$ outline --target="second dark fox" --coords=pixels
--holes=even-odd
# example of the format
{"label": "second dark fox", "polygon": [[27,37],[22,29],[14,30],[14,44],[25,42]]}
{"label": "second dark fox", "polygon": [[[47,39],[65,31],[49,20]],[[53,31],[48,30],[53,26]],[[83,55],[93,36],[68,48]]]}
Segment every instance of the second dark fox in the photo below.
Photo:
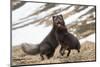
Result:
{"label": "second dark fox", "polygon": [[67,55],[68,57],[71,51],[71,49],[76,49],[79,53],[80,51],[80,42],[79,41],[75,36],[68,32],[67,28],[66,27],[64,22],[63,17],[62,15],[56,15],[58,16],[53,16],[53,21],[54,25],[56,28],[56,37],[58,41],[61,45],[60,54],[63,55],[65,54],[65,50],[68,50],[68,53]]}

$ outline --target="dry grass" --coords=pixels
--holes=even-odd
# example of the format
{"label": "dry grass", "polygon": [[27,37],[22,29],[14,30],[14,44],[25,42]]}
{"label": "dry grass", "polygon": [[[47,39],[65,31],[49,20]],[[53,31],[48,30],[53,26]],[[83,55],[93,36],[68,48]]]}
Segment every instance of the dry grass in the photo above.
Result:
{"label": "dry grass", "polygon": [[[76,52],[78,51],[72,50],[70,55],[68,58],[66,55],[62,56],[59,54],[59,51],[60,47],[59,45],[55,52],[55,54],[52,58],[48,60],[49,59],[46,59],[42,61],[40,60],[40,56],[38,55],[27,55],[23,52],[19,46],[13,47],[12,50],[12,64],[15,65],[19,65],[34,64],[39,64],[54,63],[58,63],[67,62],[65,63],[70,62],[85,61],[92,61],[96,60],[95,57],[95,43],[90,42],[86,41],[86,42],[82,44],[81,48],[81,52],[79,53]],[[67,54],[67,50],[66,53]]]}

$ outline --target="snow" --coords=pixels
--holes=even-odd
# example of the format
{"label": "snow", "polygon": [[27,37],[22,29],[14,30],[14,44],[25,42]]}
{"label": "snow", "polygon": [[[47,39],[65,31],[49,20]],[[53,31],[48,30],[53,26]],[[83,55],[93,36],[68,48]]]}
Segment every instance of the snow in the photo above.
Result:
{"label": "snow", "polygon": [[[45,28],[45,24],[39,25],[37,27],[37,24],[32,24],[28,26],[26,26],[26,27],[15,30],[12,31],[12,44],[13,46],[18,45],[20,45],[22,43],[30,43],[37,44],[41,42],[48,34],[51,30],[52,28],[52,26],[46,27]],[[13,27],[19,26],[25,24],[29,23],[27,22],[32,22],[34,18],[35,20],[45,16],[51,14],[52,11],[58,9],[58,8],[62,8],[62,9],[67,7],[70,5],[63,5],[65,6],[61,5],[57,7],[54,7],[54,8],[47,10],[49,11],[41,12],[42,13],[33,17],[34,16],[32,16],[24,20],[21,20],[19,19],[24,18],[28,16],[33,13],[34,10],[38,10],[37,8],[45,4],[46,3],[26,3],[25,5],[18,9],[12,12],[12,23],[14,24],[19,22],[24,21],[26,22],[23,23],[15,26]],[[77,19],[78,19],[79,16],[83,14],[87,11],[91,9],[92,8],[94,7],[90,7],[88,8],[82,12],[80,12],[67,18],[68,19],[65,19],[66,24],[67,24],[71,23]],[[95,34],[93,34],[89,36],[80,40],[81,44],[82,43],[85,41],[90,41],[95,42]],[[71,7],[71,9],[69,11],[73,9]],[[26,21],[25,20],[29,20],[27,21]]]}
{"label": "snow", "polygon": [[12,31],[12,43],[13,47],[15,45],[20,45],[22,43],[30,43],[37,44],[41,42],[48,34],[51,30],[53,28],[51,26],[47,27],[45,27],[45,24],[44,24],[37,26],[37,24],[35,24],[33,25],[27,26],[27,27],[16,30]]}
{"label": "snow", "polygon": [[[12,12],[12,22],[15,23],[19,21],[19,19],[23,18],[31,14],[35,10],[39,7],[45,4],[45,3],[31,3],[31,2],[27,3],[25,5],[19,8],[20,8]],[[35,6],[34,6],[35,5]],[[33,8],[34,7],[34,8]]]}
{"label": "snow", "polygon": [[82,39],[80,39],[80,43],[84,43],[86,41],[94,42],[95,44],[95,33],[94,33],[90,35],[89,36]]}
{"label": "snow", "polygon": [[70,16],[71,17],[66,18],[65,20],[65,24],[69,24],[73,22],[73,21],[77,21],[78,18],[89,10],[93,8],[92,6],[90,7],[89,7],[86,9],[80,12]]}
{"label": "snow", "polygon": [[[27,24],[29,22],[35,22],[33,21],[38,20],[48,15],[52,14],[53,11],[58,9],[61,8],[63,9],[69,6],[70,5],[59,5],[59,6],[52,8],[46,11],[42,12],[41,13],[27,18],[22,20],[21,21],[19,16],[15,17],[16,15],[16,13],[17,12],[13,12],[14,16],[13,14],[14,17],[12,18],[14,19],[13,23],[18,23],[25,22],[23,23],[15,26],[13,27],[24,25],[22,24]],[[22,11],[26,11],[25,10],[24,8],[23,10],[21,10],[18,12],[17,13],[20,13],[18,14],[17,15],[20,15],[21,11],[22,12],[25,14],[26,13]],[[33,10],[28,10],[29,13],[33,13],[35,11]],[[32,7],[33,7],[34,3],[32,6],[29,7]],[[34,7],[35,10],[37,8],[35,7]],[[16,22],[14,22],[15,20]],[[29,12],[30,11],[32,12]],[[24,15],[24,17],[25,17],[25,16]],[[18,21],[16,21],[16,20],[17,20]],[[32,9],[33,9],[33,8],[32,8]]]}

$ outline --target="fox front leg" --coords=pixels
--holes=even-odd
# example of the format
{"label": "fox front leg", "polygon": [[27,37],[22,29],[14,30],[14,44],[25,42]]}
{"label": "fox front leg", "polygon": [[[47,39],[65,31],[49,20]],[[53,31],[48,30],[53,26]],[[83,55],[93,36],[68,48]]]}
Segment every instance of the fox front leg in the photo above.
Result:
{"label": "fox front leg", "polygon": [[44,58],[43,54],[40,54],[41,60],[44,60]]}
{"label": "fox front leg", "polygon": [[65,47],[64,49],[61,45],[60,54],[63,56],[65,53]]}

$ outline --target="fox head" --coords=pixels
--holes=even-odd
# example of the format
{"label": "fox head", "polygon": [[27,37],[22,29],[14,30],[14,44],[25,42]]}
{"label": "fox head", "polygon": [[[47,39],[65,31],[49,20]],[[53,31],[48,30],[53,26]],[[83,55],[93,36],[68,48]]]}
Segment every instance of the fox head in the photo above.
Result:
{"label": "fox head", "polygon": [[57,15],[52,17],[53,19],[53,24],[55,28],[56,26],[56,29],[64,29],[65,27],[65,25],[64,20],[62,15]]}

